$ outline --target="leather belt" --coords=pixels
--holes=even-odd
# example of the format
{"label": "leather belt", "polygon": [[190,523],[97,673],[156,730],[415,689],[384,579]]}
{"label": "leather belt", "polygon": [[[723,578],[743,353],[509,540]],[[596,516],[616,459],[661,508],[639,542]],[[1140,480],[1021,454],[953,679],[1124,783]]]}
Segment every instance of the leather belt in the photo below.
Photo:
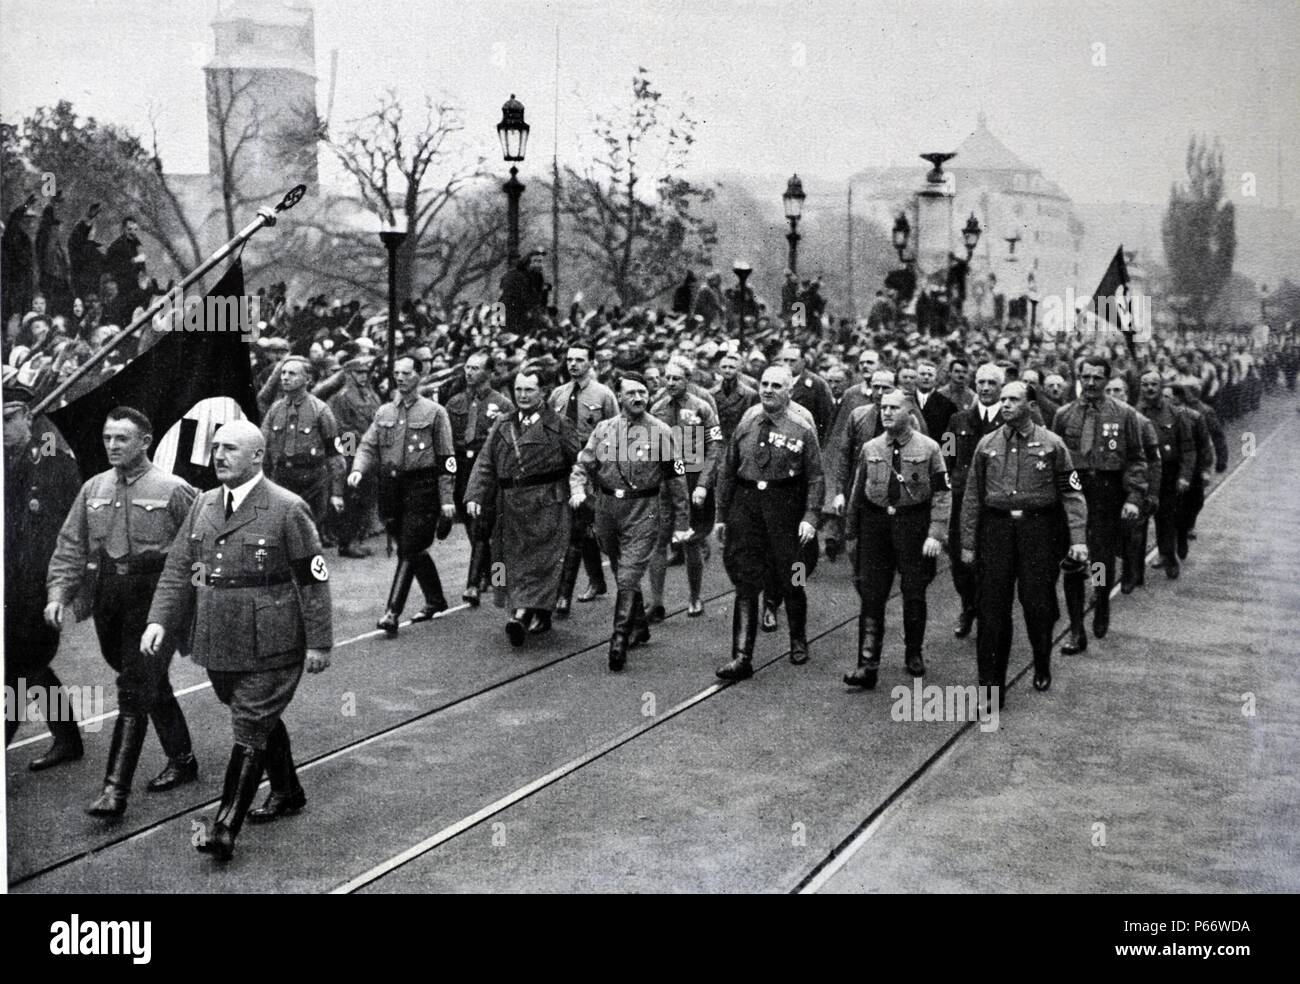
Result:
{"label": "leather belt", "polygon": [[411,470],[403,472],[391,467],[385,477],[390,481],[399,481],[411,483],[430,482],[437,480],[443,474],[452,474],[443,467],[436,467]]}
{"label": "leather belt", "polygon": [[880,506],[864,498],[861,505],[866,511],[890,515],[890,516],[917,512],[929,509],[931,505],[930,499],[920,503],[899,504]]}
{"label": "leather belt", "polygon": [[519,487],[526,487],[550,484],[567,478],[570,473],[565,468],[549,472],[512,479],[508,478],[501,478],[498,483],[501,489],[509,489]]}
{"label": "leather belt", "polygon": [[985,504],[983,508],[988,511],[1015,519],[1046,514],[1054,512],[1057,508],[1056,504],[1032,507],[1009,509]]}
{"label": "leather belt", "polygon": [[277,575],[228,575],[208,574],[206,586],[217,589],[230,589],[256,587],[270,587],[287,583],[293,579],[288,571]]}
{"label": "leather belt", "polygon": [[735,479],[737,485],[746,488],[762,491],[791,487],[803,481],[805,477],[801,475],[779,479],[761,480],[755,481],[739,477]]}
{"label": "leather belt", "polygon": [[119,576],[128,576],[151,575],[161,573],[166,565],[166,555],[144,557],[128,556],[121,558],[112,558],[102,554],[98,561],[87,563],[87,570],[98,570],[103,574],[111,574]]}
{"label": "leather belt", "polygon": [[646,498],[657,495],[661,488],[657,486],[644,489],[612,489],[600,483],[599,488],[602,493],[617,499],[635,499]]}

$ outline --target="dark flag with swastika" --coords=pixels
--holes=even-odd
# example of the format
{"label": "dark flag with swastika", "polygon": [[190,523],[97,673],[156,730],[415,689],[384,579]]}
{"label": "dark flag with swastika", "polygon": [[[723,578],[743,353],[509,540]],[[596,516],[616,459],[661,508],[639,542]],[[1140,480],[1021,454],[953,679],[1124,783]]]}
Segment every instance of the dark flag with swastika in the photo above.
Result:
{"label": "dark flag with swastika", "polygon": [[[152,421],[154,437],[149,456],[161,467],[168,469],[194,486],[206,490],[218,484],[210,463],[208,443],[220,423],[242,416],[256,423],[260,420],[250,362],[251,325],[244,315],[244,282],[241,262],[232,264],[181,327],[175,327],[116,374],[67,405],[48,414],[73,449],[83,480],[109,468],[102,442],[102,428],[108,412],[119,405],[135,407]],[[218,299],[237,299],[237,304],[212,303]]]}
{"label": "dark flag with swastika", "polygon": [[1134,339],[1138,329],[1133,308],[1128,273],[1122,246],[1119,246],[1093,296],[1090,309],[1100,320],[1109,324],[1123,334],[1131,356],[1135,356]]}

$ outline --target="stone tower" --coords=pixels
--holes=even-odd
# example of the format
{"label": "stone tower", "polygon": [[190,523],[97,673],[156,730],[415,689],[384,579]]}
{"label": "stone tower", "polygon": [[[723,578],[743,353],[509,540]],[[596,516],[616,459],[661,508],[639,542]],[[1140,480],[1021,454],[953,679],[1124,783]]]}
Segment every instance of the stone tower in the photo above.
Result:
{"label": "stone tower", "polygon": [[215,37],[215,55],[205,68],[209,135],[209,171],[218,195],[226,183],[229,191],[246,203],[278,194],[301,182],[312,196],[318,192],[316,137],[316,88],[313,9],[304,2],[235,1],[221,4],[212,25]]}

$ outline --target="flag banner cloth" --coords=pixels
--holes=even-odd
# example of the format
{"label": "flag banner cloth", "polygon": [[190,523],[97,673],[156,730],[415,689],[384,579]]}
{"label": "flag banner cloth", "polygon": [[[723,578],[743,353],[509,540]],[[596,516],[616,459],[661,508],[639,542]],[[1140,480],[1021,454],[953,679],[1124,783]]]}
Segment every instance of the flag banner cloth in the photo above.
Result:
{"label": "flag banner cloth", "polygon": [[[243,315],[244,284],[242,265],[238,260],[230,266],[200,304],[195,303],[186,324],[176,326],[117,373],[72,402],[47,414],[73,449],[83,481],[109,467],[102,442],[102,431],[107,412],[120,405],[132,406],[150,418],[155,436],[149,454],[156,464],[203,490],[218,484],[210,463],[210,440],[217,427],[228,420],[245,417],[256,423],[260,421],[250,362],[251,328]],[[234,303],[210,304],[209,299],[237,299]]]}

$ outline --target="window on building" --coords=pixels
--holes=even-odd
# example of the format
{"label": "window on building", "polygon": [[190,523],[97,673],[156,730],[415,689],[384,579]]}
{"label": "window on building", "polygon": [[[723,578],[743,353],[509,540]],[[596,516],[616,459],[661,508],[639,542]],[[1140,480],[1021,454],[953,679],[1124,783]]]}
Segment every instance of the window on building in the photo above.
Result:
{"label": "window on building", "polygon": [[248,26],[241,26],[237,29],[236,36],[236,42],[241,45],[253,45],[255,38],[253,30]]}

